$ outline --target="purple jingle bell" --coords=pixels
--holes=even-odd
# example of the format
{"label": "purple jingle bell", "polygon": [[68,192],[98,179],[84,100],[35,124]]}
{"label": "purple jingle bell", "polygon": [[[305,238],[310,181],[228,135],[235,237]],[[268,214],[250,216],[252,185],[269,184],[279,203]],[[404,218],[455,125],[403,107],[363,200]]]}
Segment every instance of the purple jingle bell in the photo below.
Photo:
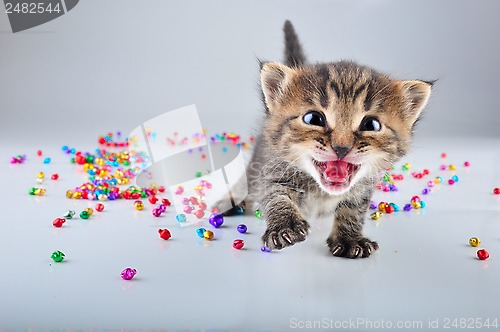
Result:
{"label": "purple jingle bell", "polygon": [[158,217],[160,217],[162,213],[162,211],[158,208],[154,208],[152,211],[153,216]]}
{"label": "purple jingle bell", "polygon": [[223,215],[218,213],[213,213],[215,214],[211,214],[209,218],[209,223],[216,228],[217,228],[221,227],[224,221]]}
{"label": "purple jingle bell", "polygon": [[121,273],[121,275],[122,279],[126,280],[130,280],[134,277],[137,272],[136,269],[129,268],[125,268]]}
{"label": "purple jingle bell", "polygon": [[243,224],[241,224],[237,226],[237,230],[239,233],[243,233],[242,234],[247,232],[247,226]]}

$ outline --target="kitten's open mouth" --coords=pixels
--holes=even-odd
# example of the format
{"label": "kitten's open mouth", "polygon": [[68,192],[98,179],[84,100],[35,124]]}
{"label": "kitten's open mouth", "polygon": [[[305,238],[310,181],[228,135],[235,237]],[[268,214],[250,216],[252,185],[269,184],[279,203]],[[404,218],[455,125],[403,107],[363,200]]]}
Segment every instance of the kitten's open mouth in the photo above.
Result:
{"label": "kitten's open mouth", "polygon": [[341,160],[321,162],[314,159],[313,158],[313,162],[320,176],[321,181],[324,186],[329,189],[335,191],[340,189],[344,189],[350,185],[352,179],[359,169],[360,165],[351,163]]}

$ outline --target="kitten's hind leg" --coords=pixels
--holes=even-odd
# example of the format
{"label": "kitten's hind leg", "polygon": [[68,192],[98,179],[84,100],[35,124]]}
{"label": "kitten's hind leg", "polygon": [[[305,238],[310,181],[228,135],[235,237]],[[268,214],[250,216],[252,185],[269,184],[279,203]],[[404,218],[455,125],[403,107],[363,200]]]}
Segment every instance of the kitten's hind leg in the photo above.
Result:
{"label": "kitten's hind leg", "polygon": [[364,222],[364,217],[368,207],[370,196],[369,195],[360,200],[347,200],[340,202],[335,211],[335,219],[332,231],[327,240],[327,244],[332,254],[337,257],[356,258],[364,258],[369,256],[380,247],[377,243],[366,238],[362,234],[362,229]]}

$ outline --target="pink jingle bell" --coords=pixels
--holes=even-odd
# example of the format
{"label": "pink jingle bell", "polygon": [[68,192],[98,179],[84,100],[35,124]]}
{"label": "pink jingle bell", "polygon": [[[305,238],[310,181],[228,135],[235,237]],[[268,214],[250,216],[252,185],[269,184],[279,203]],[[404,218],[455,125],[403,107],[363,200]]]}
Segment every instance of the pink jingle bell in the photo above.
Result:
{"label": "pink jingle bell", "polygon": [[130,280],[135,276],[137,272],[136,269],[129,268],[125,268],[121,273],[121,275],[122,279],[126,280]]}

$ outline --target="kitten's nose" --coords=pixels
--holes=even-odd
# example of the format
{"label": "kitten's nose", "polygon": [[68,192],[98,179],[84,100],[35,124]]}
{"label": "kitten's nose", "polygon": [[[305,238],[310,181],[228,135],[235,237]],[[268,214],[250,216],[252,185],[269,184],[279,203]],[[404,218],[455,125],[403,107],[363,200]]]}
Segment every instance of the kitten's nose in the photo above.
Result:
{"label": "kitten's nose", "polygon": [[333,150],[334,150],[338,158],[341,159],[345,157],[348,154],[352,147],[344,146],[333,146]]}

